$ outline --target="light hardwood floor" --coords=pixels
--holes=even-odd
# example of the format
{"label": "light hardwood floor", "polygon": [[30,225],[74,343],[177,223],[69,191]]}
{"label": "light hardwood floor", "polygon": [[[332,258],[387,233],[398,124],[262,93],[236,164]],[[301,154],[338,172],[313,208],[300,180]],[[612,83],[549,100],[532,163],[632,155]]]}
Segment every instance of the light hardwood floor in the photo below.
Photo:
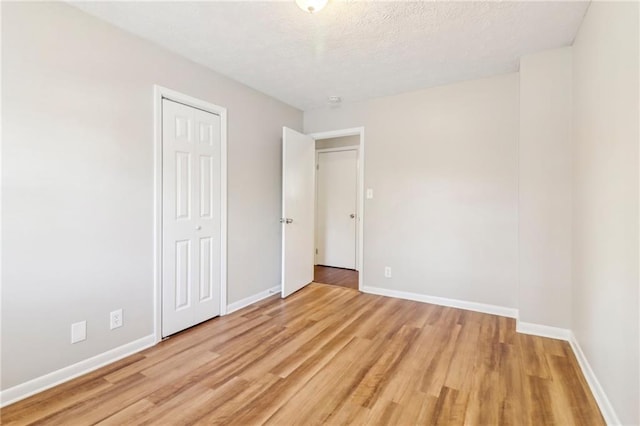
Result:
{"label": "light hardwood floor", "polygon": [[3,409],[3,425],[36,423],[52,425],[194,424],[279,425],[348,424],[537,425],[600,425],[604,423],[567,342],[517,334],[513,319],[366,294],[342,287],[313,284],[284,300],[275,296],[233,314],[210,321],[175,336],[143,352]]}

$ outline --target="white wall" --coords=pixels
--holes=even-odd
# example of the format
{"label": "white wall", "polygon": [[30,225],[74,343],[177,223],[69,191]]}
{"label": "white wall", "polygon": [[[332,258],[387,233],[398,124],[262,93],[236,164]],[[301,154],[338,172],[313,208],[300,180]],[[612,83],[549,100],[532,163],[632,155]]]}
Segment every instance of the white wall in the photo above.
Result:
{"label": "white wall", "polygon": [[[335,109],[326,108],[305,112],[305,133],[365,126],[365,188],[374,188],[374,200],[365,200],[364,261],[364,285],[431,296],[437,296],[509,307],[517,307],[517,202],[518,74],[509,74],[491,78],[467,82],[341,106]],[[384,266],[391,266],[393,278],[384,279]]]}
{"label": "white wall", "polygon": [[[302,113],[295,109],[146,42],[61,3],[6,3],[2,3],[2,101],[3,105],[2,232],[2,390],[153,333],[153,84],[158,84],[228,108],[229,126],[228,230],[229,242],[229,303],[277,285],[280,281],[280,250],[281,126],[301,129]],[[70,345],[70,323],[87,319],[88,339],[81,344]],[[108,312],[123,307],[125,327],[108,331]]]}
{"label": "white wall", "polygon": [[519,321],[569,329],[571,325],[571,163],[572,68],[571,48],[567,47],[529,55],[520,59],[520,123],[519,156]]}
{"label": "white wall", "polygon": [[350,136],[338,137],[334,138],[320,139],[316,141],[316,149],[324,149],[344,147],[351,146],[358,146],[360,143],[360,135]]}
{"label": "white wall", "polygon": [[573,330],[589,362],[623,424],[639,424],[640,420],[639,289],[639,113],[639,55],[638,3],[592,2],[577,36],[573,49],[574,76],[573,81],[574,131],[573,162]]}

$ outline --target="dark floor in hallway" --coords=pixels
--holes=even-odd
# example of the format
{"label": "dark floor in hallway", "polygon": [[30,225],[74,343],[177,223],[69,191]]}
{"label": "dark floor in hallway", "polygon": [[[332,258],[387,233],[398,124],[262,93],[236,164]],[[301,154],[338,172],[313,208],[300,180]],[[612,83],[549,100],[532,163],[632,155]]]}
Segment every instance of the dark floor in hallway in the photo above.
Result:
{"label": "dark floor in hallway", "polygon": [[314,266],[314,282],[333,285],[355,289],[358,289],[358,271],[347,269],[330,267],[319,265]]}

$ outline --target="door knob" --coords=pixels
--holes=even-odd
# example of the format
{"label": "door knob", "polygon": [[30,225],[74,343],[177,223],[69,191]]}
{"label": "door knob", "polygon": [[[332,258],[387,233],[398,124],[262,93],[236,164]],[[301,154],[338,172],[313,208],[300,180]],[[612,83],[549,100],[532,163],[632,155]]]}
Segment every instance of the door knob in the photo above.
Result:
{"label": "door knob", "polygon": [[200,227],[199,225],[194,228],[199,231],[200,229],[201,231],[201,225]]}
{"label": "door knob", "polygon": [[351,219],[355,218],[355,214],[351,213],[353,214],[350,214],[350,218],[353,218]]}
{"label": "door knob", "polygon": [[280,221],[280,223],[289,224],[293,222],[293,219],[289,218],[281,218]]}

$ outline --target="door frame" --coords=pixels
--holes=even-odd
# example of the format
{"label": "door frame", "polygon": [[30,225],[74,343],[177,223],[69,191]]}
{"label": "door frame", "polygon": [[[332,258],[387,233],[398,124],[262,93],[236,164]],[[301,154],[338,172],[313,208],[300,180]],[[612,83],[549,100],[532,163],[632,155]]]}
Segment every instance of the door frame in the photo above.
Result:
{"label": "door frame", "polygon": [[220,157],[220,255],[220,317],[227,313],[227,109],[223,107],[187,95],[158,85],[154,85],[154,192],[153,197],[154,209],[153,228],[154,244],[153,248],[154,270],[153,286],[154,326],[154,339],[156,343],[162,340],[161,326],[162,322],[162,268],[163,264],[162,253],[162,207],[163,199],[162,176],[163,171],[162,164],[162,100],[166,99],[220,116],[220,130],[221,134]]}
{"label": "door frame", "polygon": [[358,152],[358,191],[361,196],[358,198],[357,209],[357,215],[359,220],[357,228],[357,250],[358,282],[358,290],[362,292],[364,280],[364,222],[365,218],[364,203],[364,193],[365,151],[365,130],[363,126],[361,127],[350,128],[331,131],[317,132],[307,134],[316,140],[349,136],[359,136],[360,140]]}
{"label": "door frame", "polygon": [[[353,145],[349,146],[330,148],[315,149],[316,165],[314,180],[315,190],[314,204],[315,218],[315,228],[314,232],[316,243],[318,236],[317,232],[318,226],[318,217],[317,213],[318,203],[318,181],[317,177],[320,154],[333,152],[356,151],[356,217],[359,218],[358,209],[361,194],[359,170],[360,168],[359,145]],[[355,245],[355,270],[359,272],[360,270],[359,249],[358,244],[360,232],[359,226],[356,226]],[[314,267],[317,262],[317,253],[314,252]]]}

